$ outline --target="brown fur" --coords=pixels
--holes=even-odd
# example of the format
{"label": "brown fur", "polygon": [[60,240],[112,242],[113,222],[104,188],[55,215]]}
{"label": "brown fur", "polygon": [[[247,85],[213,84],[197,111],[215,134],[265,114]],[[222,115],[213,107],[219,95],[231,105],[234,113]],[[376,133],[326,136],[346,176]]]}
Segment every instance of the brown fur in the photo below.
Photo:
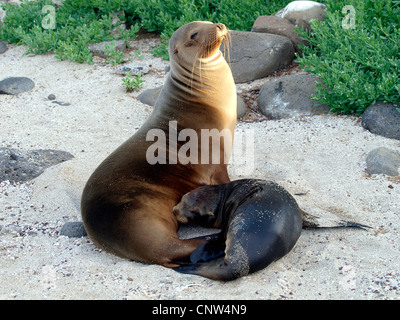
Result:
{"label": "brown fur", "polygon": [[[177,121],[179,131],[185,128],[193,129],[200,135],[201,129],[229,129],[233,135],[236,119],[236,90],[231,72],[219,49],[221,42],[228,34],[224,25],[207,22],[194,22],[177,29],[170,41],[170,50],[171,70],[151,116],[136,133],[102,162],[89,179],[83,193],[81,206],[83,223],[89,236],[97,246],[119,256],[139,261],[159,264],[168,267],[177,267],[173,261],[187,258],[204,239],[194,239],[180,240],[177,235],[178,223],[171,210],[184,194],[202,185],[225,183],[229,181],[226,164],[160,164],[150,165],[146,159],[146,151],[155,141],[146,141],[146,133],[152,129],[162,129],[168,135],[168,121]],[[231,147],[221,143],[221,158],[225,154],[230,155]],[[199,139],[198,154],[200,160],[201,152]]]}

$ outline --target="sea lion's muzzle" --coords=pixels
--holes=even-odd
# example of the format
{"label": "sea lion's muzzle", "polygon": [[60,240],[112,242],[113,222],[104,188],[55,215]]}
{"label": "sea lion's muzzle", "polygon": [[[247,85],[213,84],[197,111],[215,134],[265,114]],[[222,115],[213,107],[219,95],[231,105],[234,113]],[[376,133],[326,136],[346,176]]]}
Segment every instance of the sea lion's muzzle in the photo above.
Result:
{"label": "sea lion's muzzle", "polygon": [[218,30],[217,31],[218,36],[223,38],[227,35],[228,31],[227,27],[224,24],[220,23],[216,23],[215,26],[216,26]]}

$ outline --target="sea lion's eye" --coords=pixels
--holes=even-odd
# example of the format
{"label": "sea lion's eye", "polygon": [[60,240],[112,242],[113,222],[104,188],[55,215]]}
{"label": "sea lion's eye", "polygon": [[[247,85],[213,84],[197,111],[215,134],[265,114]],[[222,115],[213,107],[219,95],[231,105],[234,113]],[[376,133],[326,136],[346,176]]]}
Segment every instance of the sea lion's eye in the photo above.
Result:
{"label": "sea lion's eye", "polygon": [[194,40],[198,34],[198,32],[195,32],[195,33],[191,35],[191,40]]}

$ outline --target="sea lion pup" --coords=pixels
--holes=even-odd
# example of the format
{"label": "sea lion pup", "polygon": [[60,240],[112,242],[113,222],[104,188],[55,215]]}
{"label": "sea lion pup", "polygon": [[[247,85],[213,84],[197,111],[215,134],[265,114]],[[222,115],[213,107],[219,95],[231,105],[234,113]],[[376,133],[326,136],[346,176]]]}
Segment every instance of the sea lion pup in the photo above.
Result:
{"label": "sea lion pup", "polygon": [[199,246],[190,257],[192,264],[181,263],[180,267],[173,269],[180,272],[200,275],[211,279],[225,281],[232,280],[264,268],[272,262],[282,257],[292,249],[301,234],[302,224],[302,213],[295,200],[286,190],[275,183],[267,181],[254,179],[243,179],[220,185],[201,187],[185,195],[180,203],[174,207],[174,213],[180,223],[193,223],[221,229],[219,236],[213,238]]}
{"label": "sea lion pup", "polygon": [[[97,246],[116,255],[139,261],[158,264],[168,267],[179,266],[172,261],[186,258],[206,239],[202,238],[180,240],[177,235],[178,223],[171,210],[185,193],[204,185],[225,183],[230,181],[227,172],[227,164],[230,156],[236,119],[236,89],[230,69],[219,48],[222,41],[229,35],[225,25],[208,22],[193,22],[179,28],[173,35],[169,44],[171,69],[151,115],[138,131],[102,162],[89,179],[84,189],[81,202],[81,210],[83,222],[88,235]],[[193,153],[187,162],[187,148],[183,153],[180,147],[184,147],[188,136],[180,134],[183,129],[189,129],[199,137],[204,129],[228,132],[228,142],[218,136],[222,141],[216,150],[213,138],[194,143],[190,140]],[[220,161],[211,161],[216,153]]]}
{"label": "sea lion pup", "polygon": [[[323,227],[322,222],[326,222],[308,214],[300,209],[295,200],[284,188],[273,182],[255,179],[243,179],[220,185],[200,187],[183,196],[182,200],[173,208],[179,222],[198,224],[207,227],[220,228],[221,232],[199,246],[190,257],[191,263],[182,262],[180,267],[173,269],[180,272],[199,275],[216,280],[228,281],[260,270],[287,254],[295,245],[301,233],[302,226]],[[335,222],[329,221],[327,227],[367,227],[356,223],[339,220]]]}

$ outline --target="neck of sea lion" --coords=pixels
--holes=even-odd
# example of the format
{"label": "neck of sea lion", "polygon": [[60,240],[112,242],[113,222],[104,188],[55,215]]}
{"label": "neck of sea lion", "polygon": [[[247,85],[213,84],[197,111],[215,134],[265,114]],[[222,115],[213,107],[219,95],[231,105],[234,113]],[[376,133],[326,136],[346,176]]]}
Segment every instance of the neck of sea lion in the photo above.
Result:
{"label": "neck of sea lion", "polygon": [[192,65],[179,63],[171,59],[171,70],[158,99],[156,103],[153,116],[157,118],[159,122],[178,121],[178,128],[207,129],[216,129],[221,130],[226,128],[232,131],[232,136],[236,125],[237,99],[236,88],[231,71],[221,52],[219,51],[214,55],[207,59],[197,59]]}
{"label": "neck of sea lion", "polygon": [[[162,129],[168,136],[170,123],[175,121],[178,136],[183,129],[189,129],[196,132],[198,149],[197,154],[198,160],[191,169],[202,174],[202,178],[197,179],[203,184],[212,184],[226,180],[224,173],[227,161],[230,157],[236,122],[236,111],[237,97],[235,85],[230,68],[223,57],[218,54],[212,59],[200,60],[192,66],[181,65],[171,59],[171,70],[156,103],[151,117],[142,130],[148,131],[153,128]],[[203,147],[202,132],[216,132],[226,135],[231,134],[230,140],[222,139],[219,147],[220,151],[218,154],[220,158],[218,164],[212,160],[216,150],[211,139],[204,143],[209,145],[208,162],[203,162]],[[188,140],[183,141],[178,139],[176,149],[179,150]]]}
{"label": "neck of sea lion", "polygon": [[170,74],[168,80],[170,86],[174,87],[174,91],[179,93],[177,98],[188,103],[192,103],[198,105],[202,105],[211,109],[223,111],[225,117],[228,116],[236,118],[236,87],[230,69],[219,49],[216,54],[208,58],[198,58],[193,64],[179,63],[172,60]]}
{"label": "neck of sea lion", "polygon": [[232,131],[232,137],[235,129],[237,113],[237,97],[236,88],[230,67],[223,57],[222,52],[218,50],[216,54],[206,59],[198,59],[191,65],[178,62],[171,58],[171,69],[157,101],[152,115],[154,123],[167,125],[169,121],[177,121],[178,125],[178,130],[189,128],[199,131],[202,129],[228,129]]}

